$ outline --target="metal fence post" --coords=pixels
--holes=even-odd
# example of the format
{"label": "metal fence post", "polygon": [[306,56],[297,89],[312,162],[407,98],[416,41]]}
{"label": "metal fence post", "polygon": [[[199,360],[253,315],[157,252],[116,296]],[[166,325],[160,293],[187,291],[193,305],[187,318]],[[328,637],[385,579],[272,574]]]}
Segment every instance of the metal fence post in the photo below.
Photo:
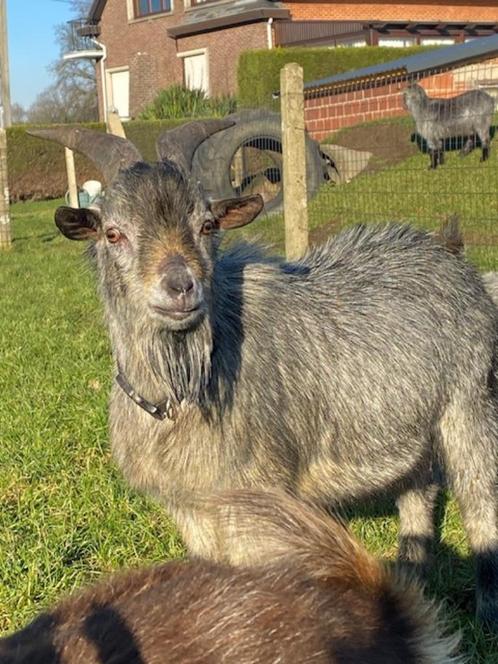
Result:
{"label": "metal fence post", "polygon": [[302,67],[295,63],[290,63],[282,67],[280,81],[282,129],[283,174],[283,193],[286,259],[291,260],[299,259],[306,252],[308,245],[308,220],[304,113],[303,72]]}

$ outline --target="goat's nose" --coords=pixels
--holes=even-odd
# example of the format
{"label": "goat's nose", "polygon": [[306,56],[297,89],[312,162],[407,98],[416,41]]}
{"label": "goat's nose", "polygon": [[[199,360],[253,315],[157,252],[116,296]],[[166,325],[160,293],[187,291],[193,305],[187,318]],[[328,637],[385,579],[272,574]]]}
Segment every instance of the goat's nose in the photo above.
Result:
{"label": "goat's nose", "polygon": [[179,255],[174,255],[166,258],[160,265],[160,270],[161,278],[160,283],[161,287],[171,299],[179,300],[193,297],[195,292],[196,279],[188,265],[183,257]]}
{"label": "goat's nose", "polygon": [[192,277],[186,267],[175,271],[164,276],[161,283],[163,287],[171,297],[177,297],[183,294],[188,294],[194,289],[194,282]]}

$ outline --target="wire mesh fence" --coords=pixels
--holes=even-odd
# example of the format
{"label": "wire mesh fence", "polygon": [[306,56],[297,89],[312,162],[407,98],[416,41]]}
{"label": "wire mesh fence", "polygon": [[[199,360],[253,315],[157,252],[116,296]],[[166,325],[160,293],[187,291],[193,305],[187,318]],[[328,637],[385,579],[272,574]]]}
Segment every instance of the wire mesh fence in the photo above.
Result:
{"label": "wire mesh fence", "polygon": [[408,77],[405,73],[379,74],[375,79],[346,81],[333,87],[315,87],[305,93],[305,112],[309,134],[319,142],[321,152],[328,161],[327,179],[309,205],[310,223],[332,231],[352,222],[401,221],[432,229],[438,227],[450,216],[457,215],[470,251],[477,251],[493,265],[498,262],[498,184],[497,171],[498,157],[493,150],[492,141],[498,122],[496,107],[498,87],[498,58],[459,67],[428,70]]}
{"label": "wire mesh fence", "polygon": [[[479,254],[479,261],[494,268],[498,265],[498,155],[493,140],[498,124],[498,59],[495,55],[469,64],[428,68],[415,73],[392,69],[392,62],[378,68],[375,76],[358,78],[356,71],[334,83],[316,83],[304,90],[306,137],[306,173],[309,201],[308,208],[312,242],[318,242],[349,224],[393,221],[404,222],[435,230],[448,218],[455,215],[459,218],[468,251]],[[265,215],[271,217],[282,213],[283,163],[280,114],[263,109],[237,112],[241,120],[231,136],[227,131],[212,158],[229,153],[227,186],[236,196],[260,192],[265,201]],[[268,234],[263,223],[259,225],[270,241],[283,241],[283,225],[268,219]]]}

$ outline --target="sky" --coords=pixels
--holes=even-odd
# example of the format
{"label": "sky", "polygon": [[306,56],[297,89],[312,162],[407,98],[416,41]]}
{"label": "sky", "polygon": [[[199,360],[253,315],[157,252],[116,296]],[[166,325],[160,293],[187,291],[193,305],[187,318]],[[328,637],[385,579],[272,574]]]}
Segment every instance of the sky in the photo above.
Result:
{"label": "sky", "polygon": [[7,22],[9,49],[9,58],[11,103],[19,103],[25,108],[29,107],[36,98],[37,94],[53,82],[47,68],[59,55],[59,48],[55,36],[55,26],[76,17],[71,10],[71,6],[62,0],[7,0]]}

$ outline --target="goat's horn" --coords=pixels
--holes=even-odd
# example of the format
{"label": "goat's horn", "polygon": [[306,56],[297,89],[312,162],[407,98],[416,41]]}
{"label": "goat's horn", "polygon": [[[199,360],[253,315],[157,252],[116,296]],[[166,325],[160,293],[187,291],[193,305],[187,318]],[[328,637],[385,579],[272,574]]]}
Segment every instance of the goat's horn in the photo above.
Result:
{"label": "goat's horn", "polygon": [[236,124],[235,120],[227,119],[212,119],[214,120],[196,121],[190,122],[173,129],[164,132],[159,135],[156,144],[157,155],[161,161],[168,160],[175,162],[190,171],[191,169],[193,156],[198,146],[207,138],[213,134]]}
{"label": "goat's horn", "polygon": [[113,135],[82,128],[66,127],[57,127],[59,128],[33,129],[28,130],[28,134],[41,138],[55,141],[86,156],[99,168],[107,182],[111,183],[115,178],[120,170],[128,167],[137,162],[142,161],[142,157],[136,147],[127,139]]}

